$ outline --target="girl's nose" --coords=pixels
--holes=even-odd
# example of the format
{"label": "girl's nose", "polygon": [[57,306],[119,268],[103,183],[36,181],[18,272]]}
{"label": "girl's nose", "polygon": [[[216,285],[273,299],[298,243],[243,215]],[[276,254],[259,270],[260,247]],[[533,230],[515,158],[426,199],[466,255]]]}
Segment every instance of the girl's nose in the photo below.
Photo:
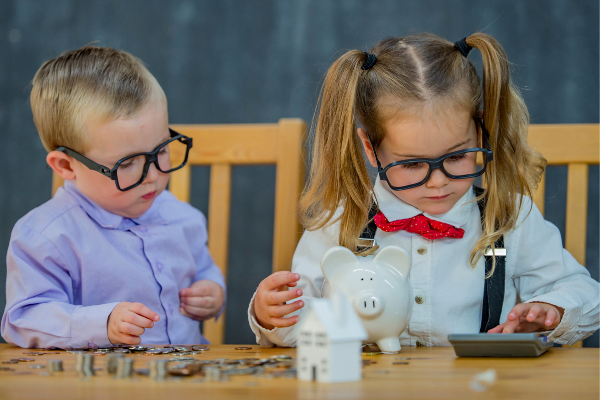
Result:
{"label": "girl's nose", "polygon": [[436,169],[434,170],[433,170],[430,177],[426,183],[425,182],[426,187],[431,188],[440,188],[448,184],[449,180],[449,178],[440,170],[442,169]]}

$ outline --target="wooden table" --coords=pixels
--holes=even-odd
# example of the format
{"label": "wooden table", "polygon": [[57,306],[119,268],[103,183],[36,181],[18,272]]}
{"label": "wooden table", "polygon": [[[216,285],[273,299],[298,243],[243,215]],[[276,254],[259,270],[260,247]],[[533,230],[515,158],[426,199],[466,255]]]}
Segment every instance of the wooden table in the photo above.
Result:
{"label": "wooden table", "polygon": [[[0,399],[69,399],[73,398],[114,399],[219,399],[327,399],[364,399],[403,398],[426,399],[436,398],[453,399],[541,399],[564,398],[572,400],[599,398],[599,348],[554,348],[538,358],[509,359],[457,358],[451,347],[425,348],[404,347],[399,355],[362,356],[377,362],[363,368],[363,381],[332,384],[299,381],[294,379],[266,379],[253,376],[232,376],[230,382],[198,382],[198,377],[189,377],[179,381],[156,382],[146,377],[137,377],[127,381],[111,379],[102,369],[86,381],[78,377],[73,369],[76,356],[62,352],[58,355],[28,356],[24,354],[27,350],[0,343],[0,361],[23,357],[36,358],[35,362],[12,364],[0,364],[1,367],[12,367],[15,371],[0,371]],[[295,356],[295,349],[271,348],[252,346],[252,350],[235,350],[233,345],[219,345],[195,357],[199,359],[265,357],[280,354]],[[498,380],[486,392],[475,392],[469,387],[473,376],[494,367]],[[29,369],[32,364],[46,364],[47,359],[62,359],[65,370],[60,376],[43,376],[45,369]],[[135,368],[143,368],[153,357],[135,355]],[[397,357],[411,357],[408,365],[393,365]],[[95,357],[95,366],[104,367],[104,356]]]}

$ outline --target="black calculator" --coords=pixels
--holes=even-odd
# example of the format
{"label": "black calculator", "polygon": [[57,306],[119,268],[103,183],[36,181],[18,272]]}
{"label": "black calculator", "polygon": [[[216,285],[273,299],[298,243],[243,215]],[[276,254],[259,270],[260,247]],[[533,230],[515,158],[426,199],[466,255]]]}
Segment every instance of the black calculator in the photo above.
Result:
{"label": "black calculator", "polygon": [[460,357],[536,357],[541,355],[554,345],[553,341],[549,341],[545,335],[533,333],[493,334],[483,333],[477,334],[448,334],[448,341],[453,345],[456,355]]}

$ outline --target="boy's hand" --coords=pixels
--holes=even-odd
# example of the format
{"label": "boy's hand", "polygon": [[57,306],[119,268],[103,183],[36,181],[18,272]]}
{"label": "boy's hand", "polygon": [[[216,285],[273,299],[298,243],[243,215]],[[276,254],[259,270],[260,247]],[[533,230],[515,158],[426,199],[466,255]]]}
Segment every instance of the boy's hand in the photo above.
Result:
{"label": "boy's hand", "polygon": [[524,333],[551,330],[558,326],[564,313],[564,309],[546,303],[536,302],[530,303],[522,303],[515,306],[508,315],[507,321],[488,331],[488,333]]}
{"label": "boy's hand", "polygon": [[160,316],[141,303],[120,302],[113,310],[109,316],[107,323],[108,338],[112,344],[117,344],[121,343],[126,344],[136,345],[141,343],[141,336],[147,328],[153,328],[154,322],[159,320]]}
{"label": "boy's hand", "polygon": [[275,327],[288,327],[297,323],[299,319],[298,315],[287,318],[282,317],[303,307],[305,302],[301,300],[288,304],[285,303],[302,295],[302,289],[287,290],[287,287],[295,287],[300,278],[299,274],[286,271],[281,271],[273,274],[266,278],[259,284],[254,300],[254,309],[257,321],[261,326],[267,329],[272,329]]}
{"label": "boy's hand", "polygon": [[212,281],[206,280],[195,281],[189,288],[180,290],[180,307],[179,311],[183,315],[198,321],[206,320],[215,317],[218,313],[222,306],[224,301],[224,292],[221,286]]}

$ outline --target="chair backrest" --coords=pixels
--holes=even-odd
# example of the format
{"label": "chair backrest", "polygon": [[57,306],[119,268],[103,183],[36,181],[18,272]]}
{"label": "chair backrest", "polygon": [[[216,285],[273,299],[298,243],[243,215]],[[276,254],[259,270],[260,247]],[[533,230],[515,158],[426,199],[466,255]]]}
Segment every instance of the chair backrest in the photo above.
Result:
{"label": "chair backrest", "polygon": [[[273,259],[272,272],[291,269],[292,257],[302,232],[297,216],[298,199],[304,183],[304,168],[303,148],[306,129],[306,123],[299,119],[281,119],[278,123],[266,124],[196,125],[171,125],[172,129],[193,139],[194,145],[190,152],[187,164],[181,169],[171,173],[169,189],[180,201],[190,202],[191,166],[210,166],[208,226],[208,244],[212,256],[227,280],[227,272],[230,206],[231,192],[231,165],[276,165]],[[203,334],[213,344],[223,344],[225,315],[221,315],[218,321],[211,320],[203,322]],[[62,179],[54,173],[52,195],[63,184]]]}
{"label": "chair backrest", "polygon": [[[171,125],[174,130],[193,139],[194,145],[190,152],[187,165],[181,169],[172,173],[169,189],[179,200],[189,202],[191,167],[196,165],[210,165],[209,203],[208,220],[208,243],[212,257],[227,279],[227,265],[231,187],[231,165],[276,164],[273,260],[272,268],[273,272],[291,269],[292,257],[302,232],[297,216],[298,199],[304,183],[304,159],[302,153],[306,129],[306,123],[299,119],[282,119],[276,124],[204,125]],[[203,322],[203,334],[212,344],[220,344],[224,340],[224,315],[217,321],[212,320]]]}
{"label": "chair backrest", "polygon": [[[588,198],[588,177],[589,165],[599,164],[600,140],[600,124],[549,124],[547,125],[530,125],[528,139],[530,146],[541,153],[546,159],[549,165],[568,165],[566,209],[565,248],[571,253],[580,264],[585,265]],[[540,211],[544,214],[545,174],[533,198]]]}

